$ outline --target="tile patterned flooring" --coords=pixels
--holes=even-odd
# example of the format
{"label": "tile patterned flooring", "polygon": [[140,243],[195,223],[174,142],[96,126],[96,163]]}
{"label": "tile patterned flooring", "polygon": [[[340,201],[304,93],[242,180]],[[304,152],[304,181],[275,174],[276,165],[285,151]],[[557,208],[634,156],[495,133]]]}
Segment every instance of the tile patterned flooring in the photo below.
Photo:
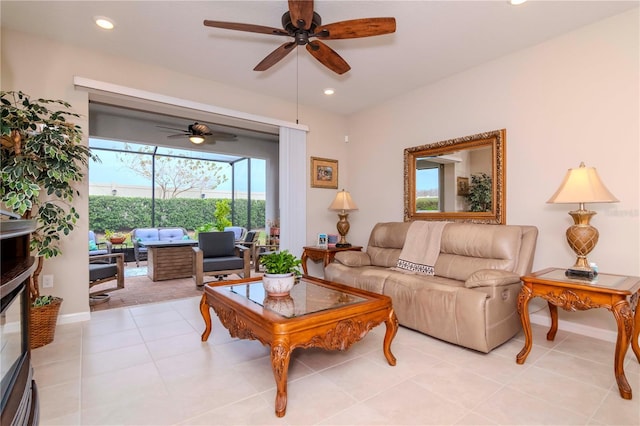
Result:
{"label": "tile patterned flooring", "polygon": [[275,384],[271,370],[268,349],[258,342],[230,338],[227,331],[214,319],[212,335],[205,344],[200,341],[203,324],[198,308],[199,297],[174,301],[94,312],[90,321],[58,326],[54,342],[33,351],[35,375],[40,393],[41,425],[267,425],[398,425],[405,424],[460,425],[535,425],[539,424],[630,425],[640,423],[640,367],[630,349],[626,357],[625,372],[635,395],[632,401],[620,399],[613,373],[613,353],[615,344],[558,330],[555,342],[545,341],[546,328],[534,325],[534,345],[525,365],[517,365],[514,358],[523,346],[522,334],[486,355],[452,345],[401,327],[391,347],[398,360],[396,367],[388,366],[382,352],[384,325],[378,327],[345,352],[329,352],[313,349],[295,351],[290,364],[287,415],[280,419],[274,415]]}

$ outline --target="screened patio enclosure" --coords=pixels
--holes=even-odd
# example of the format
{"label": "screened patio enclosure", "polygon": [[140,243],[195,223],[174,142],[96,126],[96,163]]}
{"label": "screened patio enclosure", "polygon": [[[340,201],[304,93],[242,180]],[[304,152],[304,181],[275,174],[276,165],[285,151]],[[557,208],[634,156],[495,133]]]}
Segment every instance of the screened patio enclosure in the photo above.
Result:
{"label": "screened patio enclosure", "polygon": [[89,228],[101,233],[106,230],[128,232],[134,228],[149,227],[180,227],[193,231],[228,221],[228,225],[240,226],[249,229],[264,229],[267,198],[267,160],[238,155],[223,154],[175,147],[133,143],[100,138],[89,138],[91,152],[99,157],[101,161],[89,163]]}

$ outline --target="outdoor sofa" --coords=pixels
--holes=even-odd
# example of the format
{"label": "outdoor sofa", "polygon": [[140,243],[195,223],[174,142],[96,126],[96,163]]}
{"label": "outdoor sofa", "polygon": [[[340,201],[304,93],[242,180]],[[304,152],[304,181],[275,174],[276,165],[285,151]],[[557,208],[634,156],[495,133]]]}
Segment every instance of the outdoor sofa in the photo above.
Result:
{"label": "outdoor sofa", "polygon": [[189,238],[186,229],[179,227],[161,227],[159,228],[136,228],[131,233],[131,240],[133,245],[136,264],[138,267],[140,260],[146,259],[148,249],[139,243],[155,241],[175,241]]}

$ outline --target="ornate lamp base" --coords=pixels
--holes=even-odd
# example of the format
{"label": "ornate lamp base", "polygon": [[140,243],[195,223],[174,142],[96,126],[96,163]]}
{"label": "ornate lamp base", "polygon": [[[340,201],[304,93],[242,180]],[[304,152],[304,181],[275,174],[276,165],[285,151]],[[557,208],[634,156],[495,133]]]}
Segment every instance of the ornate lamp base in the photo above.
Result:
{"label": "ornate lamp base", "polygon": [[350,225],[347,219],[348,217],[348,213],[338,213],[339,219],[340,219],[337,224],[337,229],[340,235],[340,240],[336,244],[336,248],[342,248],[351,247],[351,244],[346,241],[346,235],[350,229]]}
{"label": "ornate lamp base", "polygon": [[598,242],[599,234],[598,230],[589,224],[591,218],[597,212],[581,209],[569,212],[575,223],[567,229],[566,234],[567,242],[577,256],[576,263],[565,272],[567,276],[593,278],[598,274],[590,266],[586,256],[591,252]]}

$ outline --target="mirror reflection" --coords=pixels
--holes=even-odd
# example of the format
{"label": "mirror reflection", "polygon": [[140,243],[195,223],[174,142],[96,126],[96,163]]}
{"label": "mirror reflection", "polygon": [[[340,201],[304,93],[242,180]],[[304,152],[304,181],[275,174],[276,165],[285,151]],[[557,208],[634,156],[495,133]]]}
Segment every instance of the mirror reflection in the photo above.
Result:
{"label": "mirror reflection", "polygon": [[504,206],[504,153],[505,131],[499,130],[405,149],[405,219],[468,221],[482,223],[505,223]]}

